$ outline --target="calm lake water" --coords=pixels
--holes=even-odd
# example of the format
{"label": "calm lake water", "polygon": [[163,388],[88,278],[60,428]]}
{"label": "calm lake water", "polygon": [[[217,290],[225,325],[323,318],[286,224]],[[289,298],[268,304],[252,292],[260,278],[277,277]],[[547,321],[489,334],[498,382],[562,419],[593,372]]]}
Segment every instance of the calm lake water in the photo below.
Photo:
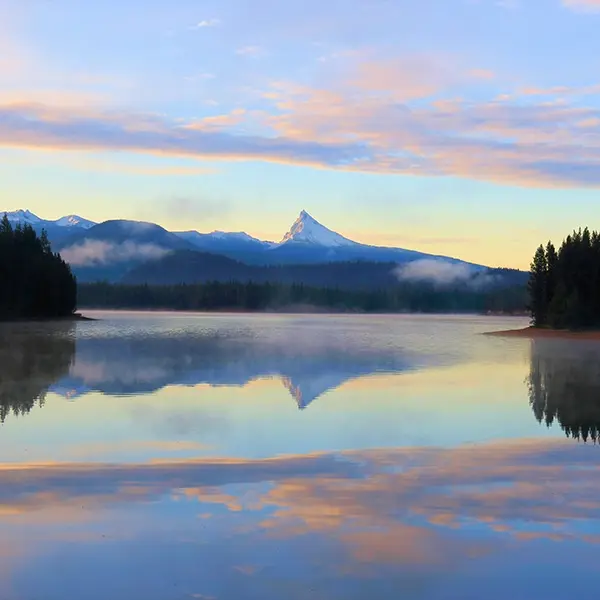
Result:
{"label": "calm lake water", "polygon": [[485,331],[524,327],[526,320],[470,317],[209,315],[118,313],[87,313],[100,320],[58,325],[0,325],[0,600],[167,600],[200,599],[313,600],[370,599],[468,600],[597,599],[600,580],[600,448],[593,444],[600,421],[600,343],[499,338],[480,335]]}

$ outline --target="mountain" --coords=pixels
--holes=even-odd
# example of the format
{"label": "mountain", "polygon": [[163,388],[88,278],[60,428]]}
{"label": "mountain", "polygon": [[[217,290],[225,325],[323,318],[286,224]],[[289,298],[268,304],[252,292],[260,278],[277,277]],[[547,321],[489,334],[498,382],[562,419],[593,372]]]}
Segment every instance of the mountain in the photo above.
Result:
{"label": "mountain", "polygon": [[10,222],[14,224],[20,223],[23,224],[30,224],[33,228],[46,226],[72,228],[88,229],[97,224],[95,222],[85,219],[77,215],[68,215],[55,220],[47,220],[39,217],[27,209],[20,209],[13,211],[8,211],[0,212],[0,214],[6,214]]}
{"label": "mountain", "polygon": [[68,215],[53,222],[58,226],[63,227],[76,227],[81,228],[86,230],[96,225],[97,223],[83,218],[77,215]]}
{"label": "mountain", "polygon": [[[355,242],[327,228],[303,210],[288,232],[279,244],[271,246],[268,251],[257,257],[250,257],[252,262],[257,262],[263,264],[310,264],[330,262],[348,262],[359,261],[404,263],[426,258],[434,258],[457,263],[463,262],[453,258],[434,256],[411,250],[373,246]],[[476,268],[481,268],[477,265],[472,266]]]}
{"label": "mountain", "polygon": [[312,217],[303,209],[298,218],[294,223],[279,245],[279,247],[285,244],[309,244],[329,248],[355,246],[360,245],[327,228],[321,224]]}
{"label": "mountain", "polygon": [[190,243],[199,250],[224,255],[233,258],[243,258],[249,262],[257,262],[257,259],[248,261],[248,257],[258,257],[264,253],[264,251],[271,247],[274,243],[262,241],[243,232],[232,232],[214,231],[211,233],[200,233],[196,231],[175,232],[175,235]]}
{"label": "mountain", "polygon": [[[395,267],[412,264],[411,277],[430,276],[452,280],[470,280],[472,273],[487,274],[487,267],[451,258],[406,249],[374,246],[355,242],[326,227],[303,210],[279,243],[260,240],[244,232],[215,231],[205,234],[194,230],[171,232],[153,223],[123,220],[112,220],[97,224],[76,215],[69,215],[53,221],[44,220],[26,209],[8,213],[12,222],[30,223],[36,230],[46,229],[54,249],[59,250],[82,282],[103,280],[137,282],[141,281],[169,283],[206,281],[209,274],[219,280],[244,277],[264,281],[294,282],[299,281],[313,285],[333,285],[332,281],[354,282],[360,287],[379,281],[384,287],[396,276],[390,274]],[[312,273],[304,272],[309,265],[323,266]],[[218,261],[216,255],[235,262]],[[323,274],[333,277],[333,281],[324,280]],[[329,265],[344,263],[337,270]],[[367,263],[371,266],[359,266],[355,263]]]}
{"label": "mountain", "polygon": [[142,263],[162,258],[170,252],[178,250],[193,249],[193,245],[154,223],[123,220],[110,220],[65,238],[55,247],[71,266],[79,281],[118,280],[131,269]]}
{"label": "mountain", "polygon": [[0,217],[5,213],[13,226],[28,224],[39,234],[44,229],[54,247],[59,244],[66,238],[78,232],[83,233],[95,225],[94,222],[83,218],[77,215],[68,215],[55,220],[47,220],[39,217],[27,209],[20,209],[13,211],[0,212]]}

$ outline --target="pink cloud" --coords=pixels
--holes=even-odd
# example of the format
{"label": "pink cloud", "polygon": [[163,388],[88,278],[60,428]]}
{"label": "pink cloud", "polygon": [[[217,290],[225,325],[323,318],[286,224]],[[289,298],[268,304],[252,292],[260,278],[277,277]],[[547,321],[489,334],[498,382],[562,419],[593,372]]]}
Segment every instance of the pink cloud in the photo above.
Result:
{"label": "pink cloud", "polygon": [[163,116],[102,109],[102,104],[69,102],[31,103],[18,98],[2,103],[0,98],[0,145],[35,150],[70,151],[116,150],[208,160],[252,160],[375,173],[462,177],[513,185],[541,187],[600,187],[600,110],[582,101],[598,92],[598,85],[576,88],[557,86],[546,89],[532,88],[500,95],[494,89],[493,100],[465,101],[451,92],[465,85],[488,85],[493,72],[460,69],[453,61],[420,56],[410,59],[377,61],[366,53],[359,53],[331,69],[325,66],[321,86],[312,86],[283,81],[275,82],[263,93],[261,110],[243,108],[191,120],[168,119]]}
{"label": "pink cloud", "polygon": [[592,12],[596,11],[600,11],[600,0],[562,0],[563,4],[567,7],[572,9]]}

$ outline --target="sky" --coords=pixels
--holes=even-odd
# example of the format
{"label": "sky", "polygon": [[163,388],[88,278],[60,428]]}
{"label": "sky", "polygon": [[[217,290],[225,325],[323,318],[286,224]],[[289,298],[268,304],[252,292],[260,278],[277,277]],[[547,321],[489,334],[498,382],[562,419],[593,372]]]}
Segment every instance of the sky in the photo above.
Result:
{"label": "sky", "polygon": [[47,219],[74,213],[98,221],[114,218],[154,221],[169,229],[245,231],[260,238],[279,241],[303,208],[327,226],[357,241],[443,254],[493,266],[526,268],[537,245],[550,239],[559,242],[575,227],[600,227],[600,0],[199,0],[0,0],[0,194],[5,211],[24,207]]}

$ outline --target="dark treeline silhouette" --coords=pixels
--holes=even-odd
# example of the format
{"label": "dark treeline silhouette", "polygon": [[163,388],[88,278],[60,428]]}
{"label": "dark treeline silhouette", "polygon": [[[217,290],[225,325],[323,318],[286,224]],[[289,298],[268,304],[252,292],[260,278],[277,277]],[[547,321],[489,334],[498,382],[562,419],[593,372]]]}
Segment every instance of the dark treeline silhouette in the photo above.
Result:
{"label": "dark treeline silhouette", "polygon": [[556,421],[568,437],[578,440],[600,442],[600,346],[594,343],[579,342],[575,344],[559,340],[532,340],[530,375],[528,379],[530,404],[537,420],[550,426]]}
{"label": "dark treeline silhouette", "polygon": [[0,320],[27,318],[53,318],[71,315],[75,311],[77,293],[76,282],[69,267],[58,254],[52,252],[47,236],[44,231],[38,236],[31,226],[18,224],[14,229],[5,214],[0,223]]}
{"label": "dark treeline silhouette", "polygon": [[516,313],[523,311],[526,303],[526,293],[521,286],[483,290],[470,289],[464,286],[444,289],[432,285],[420,284],[404,284],[392,289],[376,291],[352,291],[335,288],[319,288],[296,284],[289,285],[272,283],[215,282],[202,284],[159,286],[99,283],[79,284],[79,306],[89,308],[162,309],[200,311],[231,310],[262,311],[308,306],[333,311],[388,312],[463,313],[501,312]]}
{"label": "dark treeline silhouette", "polygon": [[567,237],[557,251],[551,242],[538,248],[533,259],[529,284],[529,307],[531,312],[532,324],[536,327],[549,327],[563,329],[591,328],[600,327],[600,234],[595,231],[591,232],[587,229],[576,231]]}
{"label": "dark treeline silhouette", "polygon": [[74,325],[69,323],[39,325],[2,323],[0,327],[0,422],[4,422],[9,414],[22,415],[29,413],[36,405],[43,405],[49,387],[67,374],[75,355]]}

